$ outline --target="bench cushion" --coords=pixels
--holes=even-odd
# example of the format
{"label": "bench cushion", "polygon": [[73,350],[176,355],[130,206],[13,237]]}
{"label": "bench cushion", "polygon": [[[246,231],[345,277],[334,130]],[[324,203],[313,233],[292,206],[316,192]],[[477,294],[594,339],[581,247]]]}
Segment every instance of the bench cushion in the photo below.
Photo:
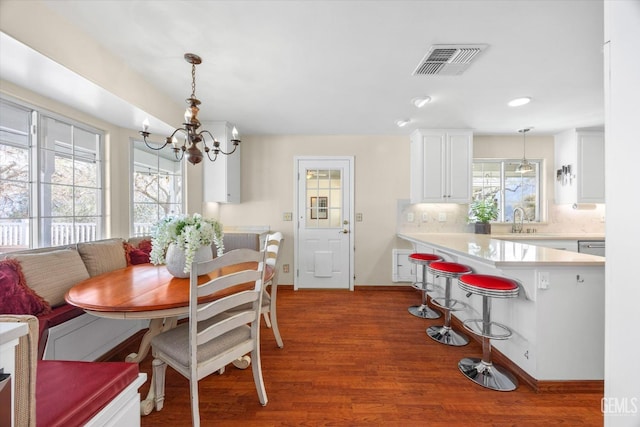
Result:
{"label": "bench cushion", "polygon": [[70,427],[83,425],[93,417],[115,397],[138,377],[138,365],[134,363],[118,362],[87,362],[65,361],[38,361],[36,384],[36,418],[37,426],[55,427],[59,426]]}
{"label": "bench cushion", "polygon": [[93,242],[78,243],[77,248],[84,263],[91,277],[115,270],[127,267],[127,263],[123,244],[124,240],[119,238],[115,238]]}
{"label": "bench cushion", "polygon": [[53,307],[65,304],[64,294],[74,285],[81,281],[89,278],[89,274],[78,252],[70,249],[66,249],[47,252],[12,254],[8,256],[19,261],[27,284],[32,290],[42,297]]}

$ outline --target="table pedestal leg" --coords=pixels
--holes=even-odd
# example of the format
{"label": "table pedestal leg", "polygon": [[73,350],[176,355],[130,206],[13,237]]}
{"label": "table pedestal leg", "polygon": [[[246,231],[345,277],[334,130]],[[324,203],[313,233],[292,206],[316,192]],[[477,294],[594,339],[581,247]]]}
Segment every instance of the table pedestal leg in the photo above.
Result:
{"label": "table pedestal leg", "polygon": [[129,354],[125,359],[126,362],[139,363],[148,355],[151,339],[162,332],[166,331],[175,327],[177,323],[177,317],[172,317],[170,318],[166,318],[150,319],[149,328],[142,338],[138,352]]}

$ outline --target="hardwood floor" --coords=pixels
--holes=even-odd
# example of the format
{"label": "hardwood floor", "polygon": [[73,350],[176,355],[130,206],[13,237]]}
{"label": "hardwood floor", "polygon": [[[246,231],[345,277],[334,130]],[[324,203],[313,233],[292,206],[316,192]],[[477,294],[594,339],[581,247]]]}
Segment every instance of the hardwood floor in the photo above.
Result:
{"label": "hardwood floor", "polygon": [[[201,417],[203,425],[281,426],[404,426],[408,425],[451,426],[537,426],[541,425],[600,426],[604,423],[600,407],[601,393],[537,393],[522,383],[515,392],[498,392],[485,389],[464,378],[457,368],[457,361],[464,356],[481,356],[481,346],[474,342],[459,348],[444,346],[428,338],[425,333],[426,327],[443,321],[419,319],[409,314],[406,308],[419,302],[420,294],[410,288],[345,291],[295,291],[285,287],[278,290],[279,323],[285,346],[279,350],[270,330],[263,326],[261,338],[263,373],[269,402],[264,408],[259,404],[250,369],[242,370],[229,366],[223,376],[215,374],[200,381]],[[189,382],[170,368],[167,372],[166,397],[163,410],[142,418],[142,427],[190,426]],[[121,360],[137,347],[138,342],[114,356],[111,360]],[[139,367],[151,377],[151,355]],[[148,382],[140,390],[145,397],[149,386]]]}

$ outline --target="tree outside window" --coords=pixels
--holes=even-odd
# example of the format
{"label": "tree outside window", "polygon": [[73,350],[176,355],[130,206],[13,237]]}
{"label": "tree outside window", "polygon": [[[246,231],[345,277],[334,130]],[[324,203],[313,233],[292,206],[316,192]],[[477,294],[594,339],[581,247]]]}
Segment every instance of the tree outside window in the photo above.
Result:
{"label": "tree outside window", "polygon": [[133,145],[132,208],[132,235],[137,236],[149,235],[153,225],[160,219],[169,215],[181,214],[183,210],[183,163],[174,159],[172,150],[163,150],[155,151],[150,149],[141,141],[134,141]]}

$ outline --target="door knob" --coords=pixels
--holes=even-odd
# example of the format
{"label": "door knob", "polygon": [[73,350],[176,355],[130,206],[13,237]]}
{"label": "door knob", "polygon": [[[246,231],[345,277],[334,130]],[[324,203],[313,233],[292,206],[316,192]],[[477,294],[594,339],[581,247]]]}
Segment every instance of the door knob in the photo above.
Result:
{"label": "door knob", "polygon": [[343,229],[343,230],[339,232],[343,234],[348,234],[349,232],[350,231],[346,229]]}

